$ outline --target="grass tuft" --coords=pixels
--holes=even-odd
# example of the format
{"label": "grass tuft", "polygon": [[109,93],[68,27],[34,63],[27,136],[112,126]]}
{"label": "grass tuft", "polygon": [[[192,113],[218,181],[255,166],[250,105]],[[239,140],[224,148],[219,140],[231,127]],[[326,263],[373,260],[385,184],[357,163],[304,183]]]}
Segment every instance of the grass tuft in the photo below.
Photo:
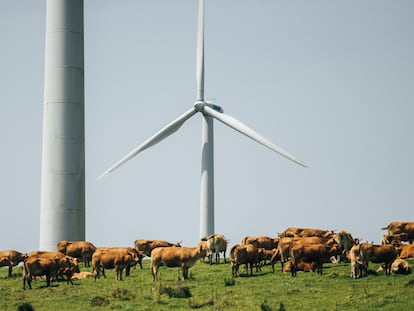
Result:
{"label": "grass tuft", "polygon": [[135,299],[136,296],[130,291],[131,290],[118,288],[112,291],[112,297],[117,299],[124,300],[130,300]]}
{"label": "grass tuft", "polygon": [[187,298],[192,297],[189,287],[185,286],[181,286],[181,284],[176,285],[178,286],[172,287],[160,285],[158,290],[160,295],[166,294],[169,298]]}
{"label": "grass tuft", "polygon": [[190,301],[189,303],[189,307],[192,309],[199,309],[207,306],[211,306],[214,305],[214,300],[212,298],[205,301],[199,302]]}
{"label": "grass tuft", "polygon": [[109,299],[105,298],[107,297],[100,296],[96,296],[91,299],[90,304],[91,306],[96,307],[108,306],[110,303]]}
{"label": "grass tuft", "polygon": [[410,287],[410,286],[414,287],[414,279],[412,279],[406,283],[405,286],[406,287]]}

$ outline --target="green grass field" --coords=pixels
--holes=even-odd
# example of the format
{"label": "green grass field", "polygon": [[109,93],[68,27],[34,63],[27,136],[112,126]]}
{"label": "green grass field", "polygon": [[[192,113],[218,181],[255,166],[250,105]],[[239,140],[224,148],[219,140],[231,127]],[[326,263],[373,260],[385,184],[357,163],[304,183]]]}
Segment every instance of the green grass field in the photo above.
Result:
{"label": "green grass field", "polygon": [[[178,268],[160,267],[160,282],[154,284],[149,269],[149,260],[144,260],[144,270],[132,269],[131,276],[121,281],[115,281],[114,270],[107,270],[107,279],[101,278],[96,282],[92,279],[75,280],[73,286],[62,282],[55,282],[47,289],[44,280],[36,280],[32,282],[33,290],[22,290],[21,266],[13,270],[15,277],[7,279],[7,267],[0,268],[0,310],[29,310],[30,305],[34,310],[168,310],[190,310],[194,309],[211,310],[391,310],[414,310],[414,275],[394,275],[388,276],[375,272],[378,265],[370,264],[370,275],[366,278],[354,280],[350,278],[350,265],[344,263],[324,265],[324,274],[321,276],[316,273],[299,273],[295,279],[290,274],[280,272],[280,266],[276,265],[276,272],[272,274],[270,265],[263,267],[261,272],[257,272],[252,276],[246,276],[241,266],[241,275],[232,281],[230,264],[211,265],[198,263],[190,269],[190,280],[182,281],[177,280],[180,273]],[[84,269],[81,263],[81,271],[91,271],[91,267]]]}

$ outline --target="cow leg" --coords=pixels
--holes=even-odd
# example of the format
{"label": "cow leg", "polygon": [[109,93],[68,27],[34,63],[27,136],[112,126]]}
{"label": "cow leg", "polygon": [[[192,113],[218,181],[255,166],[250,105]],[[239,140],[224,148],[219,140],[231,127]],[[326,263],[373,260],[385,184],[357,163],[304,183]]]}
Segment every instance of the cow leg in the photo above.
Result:
{"label": "cow leg", "polygon": [[105,269],[104,267],[101,267],[102,274],[104,277],[105,278],[106,278]]}
{"label": "cow leg", "polygon": [[32,289],[31,284],[31,276],[29,275],[25,275],[24,273],[23,278],[23,288],[25,291],[26,287],[26,281],[29,287],[29,289]]}
{"label": "cow leg", "polygon": [[89,261],[87,257],[85,256],[84,255],[82,259],[84,263],[84,267],[88,267],[89,265]]}
{"label": "cow leg", "polygon": [[391,275],[391,263],[385,263],[385,269],[386,275]]}
{"label": "cow leg", "polygon": [[12,265],[10,262],[8,272],[8,277],[11,278],[12,276]]}
{"label": "cow leg", "polygon": [[153,282],[158,281],[157,275],[158,271],[157,267],[152,265],[151,264],[151,268],[150,268],[153,279]]}
{"label": "cow leg", "polygon": [[50,287],[51,281],[51,275],[50,274],[46,274],[46,286],[49,287]]}
{"label": "cow leg", "polygon": [[237,277],[237,275],[239,264],[235,262],[232,261],[231,263],[232,271],[232,275],[233,277]]}
{"label": "cow leg", "polygon": [[182,266],[182,271],[183,279],[188,279],[188,267],[184,266]]}
{"label": "cow leg", "polygon": [[122,282],[122,276],[123,268],[121,267],[115,267],[116,275],[116,281],[117,281],[121,280]]}
{"label": "cow leg", "polygon": [[322,275],[322,269],[323,263],[319,261],[317,263],[318,270],[318,274]]}
{"label": "cow leg", "polygon": [[296,277],[296,265],[295,261],[291,261],[291,273],[292,277]]}
{"label": "cow leg", "polygon": [[97,266],[95,270],[94,268],[94,271],[95,277],[94,278],[96,282],[96,279],[100,277],[100,270],[101,270],[100,266]]}
{"label": "cow leg", "polygon": [[29,289],[32,289],[31,282],[32,284],[32,276],[30,275],[27,280],[27,283],[29,287]]}
{"label": "cow leg", "polygon": [[73,285],[73,283],[72,279],[73,273],[70,271],[69,270],[66,274],[67,280],[67,284],[71,283],[69,284]]}
{"label": "cow leg", "polygon": [[281,272],[285,271],[284,270],[284,262],[281,258]]}
{"label": "cow leg", "polygon": [[252,277],[253,273],[253,262],[252,262],[249,264],[250,268],[250,274]]}

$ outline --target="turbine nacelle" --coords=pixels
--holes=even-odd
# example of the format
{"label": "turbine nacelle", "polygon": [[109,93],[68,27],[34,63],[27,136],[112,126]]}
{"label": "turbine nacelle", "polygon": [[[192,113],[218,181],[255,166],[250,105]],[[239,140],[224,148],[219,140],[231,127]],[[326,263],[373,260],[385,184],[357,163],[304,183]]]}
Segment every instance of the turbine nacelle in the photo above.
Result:
{"label": "turbine nacelle", "polygon": [[195,109],[200,112],[204,113],[204,107],[206,106],[220,113],[224,113],[224,111],[222,108],[222,107],[212,103],[204,101],[196,101],[194,105]]}

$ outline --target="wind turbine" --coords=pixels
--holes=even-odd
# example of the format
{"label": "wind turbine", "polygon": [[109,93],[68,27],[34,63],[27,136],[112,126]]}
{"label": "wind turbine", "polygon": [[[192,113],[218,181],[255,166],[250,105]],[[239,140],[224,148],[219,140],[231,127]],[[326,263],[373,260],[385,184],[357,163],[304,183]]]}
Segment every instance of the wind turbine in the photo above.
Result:
{"label": "wind turbine", "polygon": [[155,145],[174,133],[189,119],[197,113],[200,112],[202,116],[202,158],[200,208],[200,238],[204,237],[210,234],[214,233],[214,178],[213,119],[217,120],[252,139],[275,152],[300,165],[307,167],[305,163],[297,159],[297,158],[258,133],[243,123],[234,118],[229,115],[223,113],[223,109],[219,106],[206,101],[204,97],[204,0],[199,0],[198,22],[197,45],[196,73],[197,85],[197,97],[195,103],[190,109],[173,121],[164,127],[133,150],[98,177],[99,179],[110,173],[135,156],[145,150]]}

